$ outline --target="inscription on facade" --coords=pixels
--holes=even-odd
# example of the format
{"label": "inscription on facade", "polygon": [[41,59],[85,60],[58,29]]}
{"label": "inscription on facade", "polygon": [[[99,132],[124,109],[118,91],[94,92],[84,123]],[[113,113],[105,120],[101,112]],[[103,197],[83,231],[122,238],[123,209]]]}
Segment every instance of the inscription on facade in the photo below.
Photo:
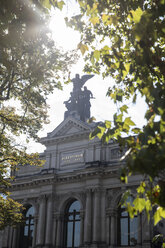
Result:
{"label": "inscription on facade", "polygon": [[59,164],[64,165],[76,163],[80,163],[84,162],[84,155],[82,151],[81,152],[71,153],[65,153],[61,154],[61,163]]}

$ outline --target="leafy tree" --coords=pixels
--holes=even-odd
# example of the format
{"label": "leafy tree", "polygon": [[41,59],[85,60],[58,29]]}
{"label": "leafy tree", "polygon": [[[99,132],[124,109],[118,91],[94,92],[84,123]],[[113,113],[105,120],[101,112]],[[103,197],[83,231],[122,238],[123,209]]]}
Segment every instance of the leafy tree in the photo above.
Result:
{"label": "leafy tree", "polygon": [[[115,80],[115,84],[109,87],[107,94],[112,100],[120,106],[120,109],[114,114],[113,121],[106,121],[91,134],[91,138],[97,136],[107,143],[111,139],[118,141],[121,147],[127,147],[129,152],[125,155],[126,165],[122,170],[121,177],[123,181],[127,181],[127,176],[133,173],[140,173],[145,177],[137,189],[137,195],[133,206],[127,206],[131,216],[145,209],[149,217],[153,206],[157,206],[154,216],[155,224],[162,218],[165,218],[165,0],[140,0],[136,1],[122,0],[107,0],[103,1],[95,0],[77,0],[80,6],[81,14],[73,17],[70,20],[66,19],[69,25],[80,31],[82,40],[78,46],[85,58],[86,63],[84,71],[103,75],[103,78],[112,76]],[[146,123],[143,128],[137,127],[129,116],[128,106],[125,104],[128,100],[136,104],[138,94],[145,99],[147,107],[145,115]]]}
{"label": "leafy tree", "polygon": [[[11,180],[6,180],[9,173],[9,168],[12,169],[21,164],[42,165],[43,161],[40,161],[38,154],[33,154],[29,155],[26,151],[26,147],[21,146],[17,141],[19,136],[23,134],[27,136],[27,141],[31,138],[38,140],[37,131],[41,129],[43,124],[47,122],[47,107],[46,100],[48,95],[53,92],[54,87],[62,89],[60,82],[60,75],[68,76],[62,72],[67,71],[70,63],[76,58],[70,54],[65,54],[57,49],[52,39],[48,27],[48,16],[51,6],[47,0],[42,1],[38,0],[31,1],[17,0],[2,0],[0,11],[0,229],[11,223],[18,223],[21,219],[21,214],[19,210],[22,206],[11,199],[8,192]],[[62,9],[63,1],[52,1],[52,5]]]}

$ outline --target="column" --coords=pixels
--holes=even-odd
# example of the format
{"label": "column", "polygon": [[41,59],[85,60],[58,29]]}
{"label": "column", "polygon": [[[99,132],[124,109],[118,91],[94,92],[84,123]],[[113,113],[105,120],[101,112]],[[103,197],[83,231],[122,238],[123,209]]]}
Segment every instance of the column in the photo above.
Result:
{"label": "column", "polygon": [[86,193],[86,205],[85,218],[84,233],[84,239],[85,243],[90,243],[91,241],[91,223],[92,219],[91,212],[91,208],[92,200],[91,191],[89,188]]}
{"label": "column", "polygon": [[57,233],[57,221],[58,219],[56,213],[53,213],[53,229],[52,227],[53,232],[52,239],[53,247],[56,247]]}
{"label": "column", "polygon": [[95,149],[95,156],[94,160],[96,161],[100,161],[101,157],[101,150],[100,146],[96,146]]}
{"label": "column", "polygon": [[62,219],[60,214],[58,214],[58,215],[57,219],[58,217],[57,222],[57,238],[56,243],[57,247],[61,247],[62,236],[61,232],[62,234]]}
{"label": "column", "polygon": [[2,238],[2,247],[8,247],[9,237],[9,228],[11,227],[8,226],[4,228],[6,229],[2,230],[4,231],[0,231],[0,235],[1,237],[0,238]]}
{"label": "column", "polygon": [[57,161],[56,163],[57,157],[57,153],[55,150],[52,154],[51,167],[51,168],[55,168],[56,170],[57,166]]}
{"label": "column", "polygon": [[52,234],[53,220],[52,222],[53,218],[53,206],[52,195],[50,195],[47,202],[47,211],[46,226],[46,231],[45,244],[49,247],[51,244],[52,246]]}
{"label": "column", "polygon": [[138,214],[138,218],[137,216],[138,220],[138,240],[137,241],[138,245],[141,245],[142,241],[142,214]]}
{"label": "column", "polygon": [[9,246],[9,248],[12,248],[12,244],[13,234],[13,227],[10,226],[9,237],[9,242],[8,240]]}
{"label": "column", "polygon": [[116,211],[112,209],[110,211],[110,221],[111,219],[110,224],[110,231],[111,229],[110,236],[110,243],[111,241],[110,245],[115,246],[116,242],[117,231],[116,228]]}
{"label": "column", "polygon": [[39,200],[40,200],[39,205],[40,203],[39,210],[38,226],[37,234],[37,237],[36,244],[39,246],[44,244],[45,236],[45,222],[46,206],[46,196],[44,195],[40,197]]}
{"label": "column", "polygon": [[33,236],[34,234],[33,239],[32,247],[35,247],[36,243],[37,229],[38,217],[36,214],[34,217],[34,233]]}
{"label": "column", "polygon": [[90,162],[94,161],[94,147],[95,146],[92,145],[88,146],[88,148],[86,154],[86,161],[89,162]]}
{"label": "column", "polygon": [[107,191],[103,190],[101,192],[101,241],[105,243],[106,241],[106,214],[105,210],[106,192]]}
{"label": "column", "polygon": [[13,237],[12,244],[12,248],[17,248],[17,229],[15,228],[13,228]]}
{"label": "column", "polygon": [[110,240],[111,236],[110,238],[111,228],[111,223],[110,214],[108,210],[107,208],[106,213],[106,243],[109,247],[111,243],[111,238]]}
{"label": "column", "polygon": [[107,161],[111,160],[109,158],[109,147],[107,145],[106,150],[106,161]]}
{"label": "column", "polygon": [[82,246],[84,242],[84,211],[82,210],[80,210],[80,221],[81,219],[80,226],[81,224],[80,229],[80,246]]}
{"label": "column", "polygon": [[93,242],[99,242],[100,240],[100,232],[101,222],[100,213],[101,215],[100,208],[100,189],[98,188],[94,190],[94,211],[93,226]]}
{"label": "column", "polygon": [[142,213],[142,246],[146,248],[150,247],[150,242],[151,236],[150,238],[150,233],[151,219],[150,222],[148,222],[147,215],[144,213]]}
{"label": "column", "polygon": [[48,153],[46,155],[46,163],[44,167],[44,169],[49,169],[50,168],[51,160],[51,155],[52,154]]}

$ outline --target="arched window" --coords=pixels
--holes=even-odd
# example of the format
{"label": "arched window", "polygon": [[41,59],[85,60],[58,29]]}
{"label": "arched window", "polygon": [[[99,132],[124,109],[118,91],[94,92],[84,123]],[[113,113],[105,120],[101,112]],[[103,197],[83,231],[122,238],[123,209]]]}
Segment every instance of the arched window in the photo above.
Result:
{"label": "arched window", "polygon": [[34,234],[34,207],[30,206],[28,206],[25,211],[24,214],[24,223],[21,227],[20,234],[20,240],[19,247],[22,248],[28,248],[32,247],[33,238]]}
{"label": "arched window", "polygon": [[64,232],[65,238],[64,236],[65,243],[65,247],[70,248],[74,248],[79,247],[80,243],[80,205],[79,201],[75,200],[74,200],[67,206],[65,216],[65,234]]}
{"label": "arched window", "polygon": [[[118,222],[117,224],[118,230],[117,234],[118,233],[117,241],[119,246],[133,246],[137,244],[138,234],[138,218],[136,215],[134,218],[130,218],[129,214],[128,213],[125,208],[126,207],[120,206],[118,209]],[[129,202],[133,201],[132,200],[130,197]]]}

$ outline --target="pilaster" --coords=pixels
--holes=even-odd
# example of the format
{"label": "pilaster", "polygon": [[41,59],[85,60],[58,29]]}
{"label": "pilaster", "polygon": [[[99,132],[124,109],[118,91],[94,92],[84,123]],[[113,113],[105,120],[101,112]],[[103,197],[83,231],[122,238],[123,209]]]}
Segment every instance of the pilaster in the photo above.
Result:
{"label": "pilaster", "polygon": [[38,215],[35,215],[34,218],[34,234],[32,246],[35,247],[36,244],[37,232],[38,219]]}
{"label": "pilaster", "polygon": [[52,243],[52,235],[53,219],[53,199],[52,195],[50,195],[48,196],[47,205],[47,211],[46,226],[46,230],[45,243],[46,247],[51,247]]}
{"label": "pilaster", "polygon": [[100,230],[101,224],[101,216],[100,201],[101,203],[100,198],[100,190],[101,189],[98,188],[94,189],[94,210],[93,227],[93,242],[96,243],[100,242],[101,235],[99,234],[101,234]]}
{"label": "pilaster", "polygon": [[106,210],[105,212],[106,205],[105,207],[106,201],[106,190],[102,189],[101,192],[101,242],[104,243],[106,242]]}
{"label": "pilaster", "polygon": [[57,234],[56,247],[59,248],[62,246],[62,215],[59,213],[57,216]]}
{"label": "pilaster", "polygon": [[86,194],[86,205],[85,218],[84,233],[84,240],[86,244],[92,243],[91,242],[91,230],[92,232],[91,227],[92,217],[91,213],[92,205],[92,194],[91,189],[87,189]]}
{"label": "pilaster", "polygon": [[80,226],[81,224],[80,229],[80,246],[82,246],[84,242],[84,211],[82,210],[80,210],[80,222],[81,220],[80,224],[81,222]]}
{"label": "pilaster", "polygon": [[37,234],[36,245],[39,247],[43,245],[44,245],[45,237],[45,228],[46,206],[46,197],[47,196],[43,195],[39,197],[39,210],[38,227]]}
{"label": "pilaster", "polygon": [[111,209],[112,208],[108,209],[107,209],[106,213],[107,219],[107,226],[109,230],[107,232],[107,244],[112,247],[114,247],[115,246],[117,242],[116,243],[117,233],[117,224],[116,226],[117,218],[117,210]]}

